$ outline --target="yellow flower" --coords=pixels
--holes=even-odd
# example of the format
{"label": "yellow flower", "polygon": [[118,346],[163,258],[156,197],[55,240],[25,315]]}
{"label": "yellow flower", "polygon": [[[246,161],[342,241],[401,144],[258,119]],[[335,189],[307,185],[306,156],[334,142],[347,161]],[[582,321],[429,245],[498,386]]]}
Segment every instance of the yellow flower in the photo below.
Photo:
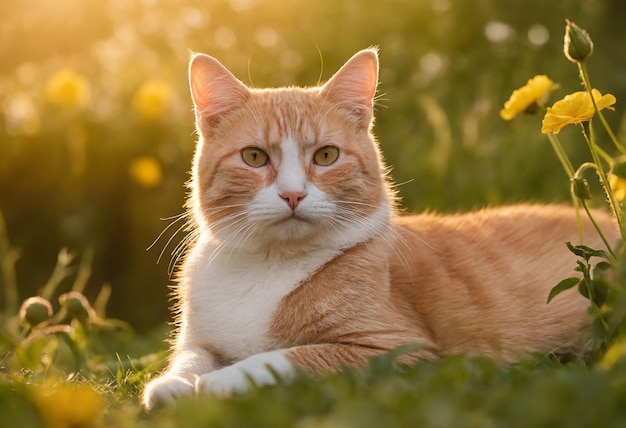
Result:
{"label": "yellow flower", "polygon": [[610,173],[608,175],[609,184],[614,196],[617,201],[622,202],[626,199],[626,179]]}
{"label": "yellow flower", "polygon": [[614,366],[617,362],[626,356],[626,341],[622,340],[611,345],[608,349],[600,362],[600,366],[605,369],[609,369]]}
{"label": "yellow flower", "polygon": [[[588,92],[584,91],[580,91],[568,95],[562,99],[556,102],[553,106],[548,108],[542,123],[542,133],[546,134],[550,132],[558,134],[563,127],[569,124],[577,124],[588,121],[591,119],[595,112],[591,98]],[[613,110],[615,109],[611,106],[616,102],[616,98],[610,94],[602,95],[597,89],[592,89],[593,96],[598,110],[606,109]]]}
{"label": "yellow flower", "polygon": [[71,106],[82,107],[86,105],[89,99],[90,89],[87,79],[80,75],[69,69],[62,69],[49,77],[45,85],[45,96],[52,103],[63,106]]}
{"label": "yellow flower", "polygon": [[35,402],[43,417],[47,422],[50,427],[56,428],[79,427],[89,427],[94,425],[101,412],[102,404],[99,394],[88,386],[80,384],[70,384],[67,383],[59,385],[50,391],[37,393],[35,397]]}
{"label": "yellow flower", "polygon": [[171,87],[166,81],[155,79],[151,79],[143,83],[136,92],[134,98],[134,106],[142,117],[147,120],[156,120],[162,117],[167,111],[171,103],[173,92]]}
{"label": "yellow flower", "polygon": [[506,102],[503,109],[500,112],[500,116],[505,120],[510,120],[520,113],[524,112],[535,103],[542,104],[545,102],[550,91],[556,86],[546,75],[538,75],[527,81],[526,85],[514,91],[510,97]]}
{"label": "yellow flower", "polygon": [[130,176],[138,183],[142,186],[149,188],[158,186],[161,183],[163,175],[162,169],[158,161],[151,157],[140,157],[132,162],[129,169]]}

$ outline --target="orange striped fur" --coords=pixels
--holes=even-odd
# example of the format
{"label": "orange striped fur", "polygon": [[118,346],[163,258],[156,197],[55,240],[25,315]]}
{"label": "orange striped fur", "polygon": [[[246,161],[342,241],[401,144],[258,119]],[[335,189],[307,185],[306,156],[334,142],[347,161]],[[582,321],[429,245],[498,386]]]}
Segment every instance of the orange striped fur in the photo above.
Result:
{"label": "orange striped fur", "polygon": [[[190,185],[189,210],[194,220],[194,239],[179,273],[177,330],[169,368],[145,387],[144,403],[148,409],[181,396],[202,392],[223,395],[247,390],[250,378],[258,384],[274,383],[273,372],[289,380],[298,366],[318,375],[347,366],[362,366],[370,357],[414,342],[425,346],[402,357],[403,361],[434,360],[453,354],[486,355],[512,361],[525,351],[579,353],[585,348],[583,332],[589,322],[587,302],[572,289],[546,304],[549,289],[571,273],[576,260],[564,243],[578,240],[574,209],[563,206],[519,205],[455,215],[396,215],[396,202],[372,128],[378,67],[376,50],[359,51],[326,85],[310,88],[248,89],[213,57],[194,55],[189,69],[199,136]],[[597,211],[596,218],[612,239],[617,239],[611,216]],[[589,222],[585,223],[586,245],[603,246]]]}

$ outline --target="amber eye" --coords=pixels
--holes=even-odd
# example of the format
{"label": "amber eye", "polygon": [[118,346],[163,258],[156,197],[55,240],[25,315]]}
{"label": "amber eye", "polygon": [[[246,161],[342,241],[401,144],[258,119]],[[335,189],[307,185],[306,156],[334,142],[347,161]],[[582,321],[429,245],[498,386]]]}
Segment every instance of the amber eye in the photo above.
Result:
{"label": "amber eye", "polygon": [[315,164],[322,166],[328,166],[334,163],[337,159],[339,155],[339,148],[332,146],[327,146],[318,150],[314,155],[314,160]]}
{"label": "amber eye", "polygon": [[263,150],[254,147],[250,147],[242,150],[241,154],[243,159],[245,163],[252,167],[258,168],[263,166],[267,164],[269,157]]}

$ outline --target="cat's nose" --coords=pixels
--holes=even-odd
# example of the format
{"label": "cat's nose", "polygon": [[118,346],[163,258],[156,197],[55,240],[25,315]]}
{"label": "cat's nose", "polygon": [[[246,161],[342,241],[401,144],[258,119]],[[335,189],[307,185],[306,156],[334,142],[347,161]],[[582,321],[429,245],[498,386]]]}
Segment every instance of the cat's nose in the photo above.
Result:
{"label": "cat's nose", "polygon": [[292,210],[296,210],[295,209],[301,201],[305,198],[306,194],[302,192],[284,192],[280,194],[280,196],[289,206]]}

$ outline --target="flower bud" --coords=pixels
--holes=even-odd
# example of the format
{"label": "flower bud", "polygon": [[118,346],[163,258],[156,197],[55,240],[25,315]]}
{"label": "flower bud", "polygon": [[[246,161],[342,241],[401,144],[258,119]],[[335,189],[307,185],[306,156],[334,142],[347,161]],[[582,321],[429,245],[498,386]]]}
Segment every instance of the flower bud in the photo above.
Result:
{"label": "flower bud", "polygon": [[564,40],[564,53],[568,60],[575,63],[582,62],[593,53],[593,43],[587,32],[579,27],[574,23],[566,19],[566,28]]}
{"label": "flower bud", "polygon": [[61,305],[68,313],[71,317],[77,319],[82,323],[89,321],[95,317],[95,313],[86,297],[81,293],[75,291],[71,291],[64,294],[59,297],[59,301]]}
{"label": "flower bud", "polygon": [[37,296],[35,297],[31,297],[24,301],[20,309],[20,317],[23,323],[27,324],[32,327],[34,327],[48,320],[52,316],[53,312],[51,304],[47,299]]}
{"label": "flower bud", "polygon": [[589,185],[586,179],[578,177],[572,178],[573,191],[575,195],[579,198],[584,200],[588,200],[592,199],[590,191]]}

